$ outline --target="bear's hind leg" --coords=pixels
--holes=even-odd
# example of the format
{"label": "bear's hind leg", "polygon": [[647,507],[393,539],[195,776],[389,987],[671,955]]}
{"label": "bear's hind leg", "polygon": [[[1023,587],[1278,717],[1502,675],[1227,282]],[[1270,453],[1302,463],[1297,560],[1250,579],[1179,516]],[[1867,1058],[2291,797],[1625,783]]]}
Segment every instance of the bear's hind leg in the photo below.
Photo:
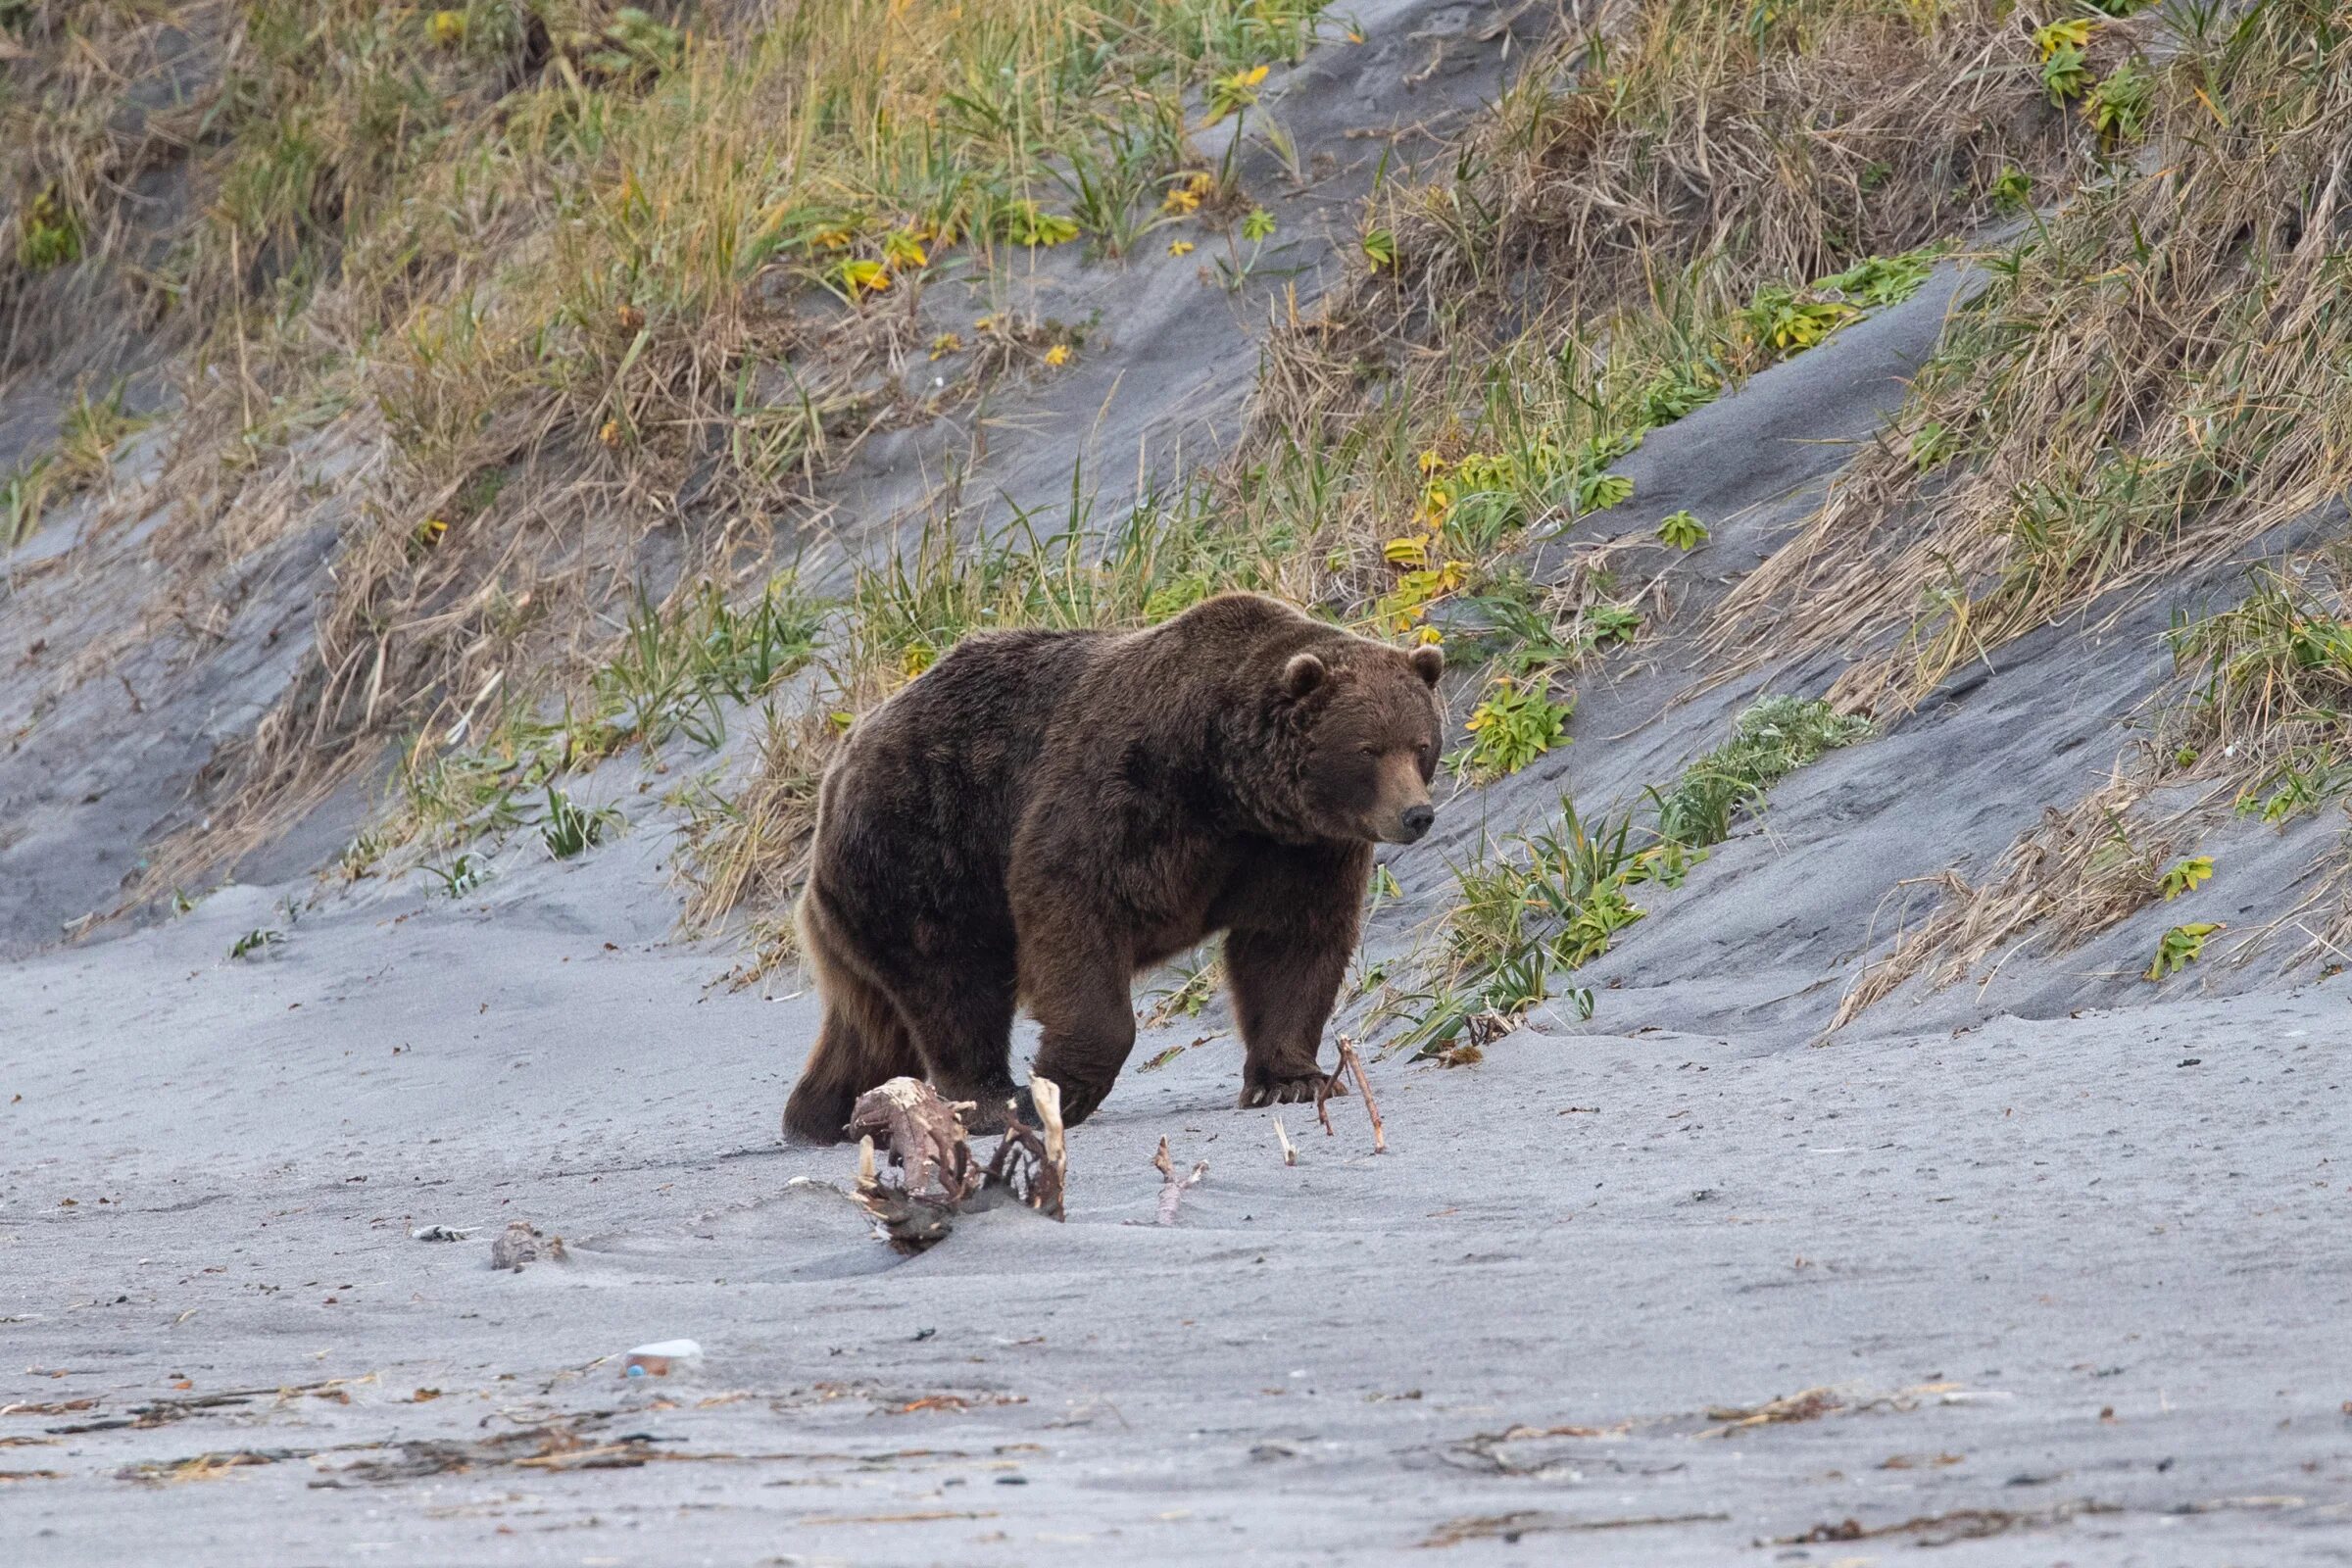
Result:
{"label": "bear's hind leg", "polygon": [[804,897],[800,919],[805,955],[824,1005],[819,1033],[789,1099],[784,1115],[785,1136],[795,1142],[827,1145],[845,1141],[845,1128],[858,1096],[896,1076],[923,1076],[924,1064],[896,1006],[836,947],[813,891]]}
{"label": "bear's hind leg", "polygon": [[[878,1016],[861,1008],[859,1017],[828,998],[817,1040],[788,1101],[783,1119],[787,1138],[797,1143],[826,1145],[845,1142],[845,1128],[858,1096],[896,1076],[922,1076],[923,1065],[896,1015]],[[869,1000],[887,1010],[888,1003],[876,996]]]}

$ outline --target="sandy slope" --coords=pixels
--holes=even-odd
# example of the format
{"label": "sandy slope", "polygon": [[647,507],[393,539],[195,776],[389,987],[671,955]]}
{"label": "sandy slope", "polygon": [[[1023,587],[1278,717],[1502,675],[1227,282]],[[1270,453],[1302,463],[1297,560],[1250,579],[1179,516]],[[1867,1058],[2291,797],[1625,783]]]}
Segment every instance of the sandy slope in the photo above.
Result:
{"label": "sandy slope", "polygon": [[[252,564],[226,637],[179,626],[111,681],[74,686],[0,770],[0,919],[20,956],[0,970],[0,1562],[1356,1562],[1422,1554],[1602,1563],[1882,1562],[1931,1544],[1955,1563],[2299,1563],[2352,1558],[2352,1273],[2343,1260],[2346,994],[2273,951],[2152,988],[2134,978],[2163,924],[2277,915],[2333,824],[2225,830],[2214,883],[2072,954],[2013,956],[1984,985],[1896,998],[1824,1048],[1809,1046],[1918,875],[1987,863],[2015,834],[2102,776],[2162,669],[2160,603],[2102,630],[2052,626],[1955,680],[1910,722],[1806,769],[1590,971],[1601,1003],[1589,1026],[1546,1011],[1470,1069],[1375,1063],[1395,1152],[1375,1159],[1353,1102],[1285,1169],[1266,1113],[1231,1110],[1240,1063],[1220,1007],[1142,1041],[1136,1059],[1208,1036],[1157,1072],[1135,1072],[1074,1142],[1070,1223],[999,1212],[901,1263],[820,1181],[847,1179],[848,1154],[781,1150],[775,1119],[815,1019],[788,976],[764,997],[712,985],[732,952],[675,942],[667,825],[633,761],[607,767],[582,793],[628,808],[632,833],[571,865],[517,839],[484,892],[455,905],[414,878],[302,904],[357,803],[176,921],[79,948],[30,953],[84,892],[108,890],[212,745],[278,689],[324,537]],[[1538,556],[1695,510],[1716,538],[1676,565],[1679,617],[1584,684],[1574,746],[1502,785],[1449,802],[1438,837],[1393,861],[1407,896],[1382,917],[1370,956],[1405,953],[1477,839],[1553,809],[1629,804],[1717,741],[1757,690],[1818,690],[1822,669],[1778,670],[1693,694],[1686,631],[1785,528],[1896,399],[1960,279],[1939,283],[1655,436],[1625,465],[1638,498]],[[1231,422],[1250,374],[1253,315],[1165,268],[1040,277],[1105,324],[1076,374],[1001,416],[984,487],[1021,503],[1066,494],[1071,458],[1157,466]],[[1364,12],[1370,66],[1335,47],[1308,61],[1314,137],[1345,149],[1350,118],[1404,119],[1384,83],[1444,34],[1465,53],[1433,82],[1458,108],[1501,68],[1484,10],[1405,3]],[[119,535],[86,572],[44,574],[0,606],[6,696],[50,689],[13,644],[60,625],[65,649],[129,622],[78,588],[136,556]],[[842,543],[890,530],[967,430],[876,447],[843,483]],[[492,1274],[487,1238],[516,1215],[567,1237],[572,1261]],[[706,1366],[674,1385],[624,1383],[614,1355],[676,1335],[704,1343]],[[1173,1230],[1152,1227],[1152,1147],[1212,1166]],[[1298,233],[1363,171],[1345,166],[1282,220]],[[1738,1411],[1820,1390],[1786,1420],[1725,1430]],[[141,1480],[138,1469],[207,1454],[260,1461]],[[257,927],[288,934],[256,962],[222,956]],[[432,1223],[482,1229],[457,1245],[409,1239]]]}

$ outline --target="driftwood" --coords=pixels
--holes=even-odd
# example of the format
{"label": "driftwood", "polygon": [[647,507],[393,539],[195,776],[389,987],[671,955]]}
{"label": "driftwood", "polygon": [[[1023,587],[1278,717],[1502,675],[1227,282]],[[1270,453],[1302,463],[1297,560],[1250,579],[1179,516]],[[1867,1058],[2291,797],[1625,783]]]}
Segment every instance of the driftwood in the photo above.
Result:
{"label": "driftwood", "polygon": [[1066,1144],[1058,1085],[1033,1075],[1027,1084],[1044,1135],[1018,1118],[1016,1102],[1008,1106],[1007,1125],[984,1178],[988,1186],[1010,1194],[1024,1204],[1058,1221],[1064,1219],[1064,1194],[1066,1174]]}
{"label": "driftwood", "polygon": [[1386,1150],[1384,1125],[1359,1053],[1353,1042],[1346,1036],[1339,1038],[1338,1047],[1342,1066],[1351,1074],[1367,1109],[1373,1132],[1375,1154],[1385,1154]]}
{"label": "driftwood", "polygon": [[1173,1167],[1166,1138],[1162,1136],[1152,1163],[1162,1176],[1163,1186],[1158,1197],[1156,1224],[1160,1226],[1173,1226],[1176,1222],[1182,1196],[1187,1189],[1199,1185],[1205,1177],[1209,1166],[1205,1160],[1196,1162],[1189,1174],[1179,1177]]}
{"label": "driftwood", "polygon": [[568,1261],[563,1237],[545,1235],[528,1222],[519,1219],[510,1222],[503,1233],[492,1241],[491,1265],[493,1269],[519,1273],[529,1263],[544,1259],[558,1262]]}
{"label": "driftwood", "polygon": [[992,1159],[984,1167],[972,1156],[962,1116],[977,1108],[975,1102],[946,1102],[926,1082],[902,1076],[869,1091],[857,1101],[847,1130],[859,1137],[859,1166],[855,1198],[899,1251],[918,1252],[949,1236],[958,1215],[992,1206],[1005,1196],[1061,1220],[1067,1157],[1057,1086],[1033,1076],[1030,1091],[1044,1134],[1012,1116]]}
{"label": "driftwood", "polygon": [[979,1177],[972,1164],[962,1117],[977,1108],[976,1102],[946,1102],[925,1081],[899,1076],[864,1094],[856,1102],[846,1131],[865,1142],[874,1142],[899,1177],[899,1187],[910,1198],[932,1199],[953,1207],[978,1187]]}

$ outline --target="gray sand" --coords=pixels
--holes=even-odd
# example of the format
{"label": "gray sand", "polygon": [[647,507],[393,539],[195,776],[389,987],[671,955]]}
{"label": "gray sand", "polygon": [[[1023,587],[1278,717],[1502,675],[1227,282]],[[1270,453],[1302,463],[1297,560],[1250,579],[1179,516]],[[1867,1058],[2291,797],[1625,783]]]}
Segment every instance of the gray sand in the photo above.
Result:
{"label": "gray sand", "polygon": [[[1375,1158],[1359,1102],[1280,1112],[1301,1157],[1283,1165],[1268,1112],[1233,1110],[1240,1061],[1222,1004],[1144,1036],[1120,1090],[1072,1139],[1068,1223],[1000,1210],[901,1260],[840,1196],[855,1156],[781,1148],[776,1119],[816,1019],[790,973],[748,992],[718,984],[737,948],[677,939],[671,821],[634,760],[609,765],[580,792],[628,810],[630,834],[569,865],[518,837],[482,891],[453,904],[418,876],[332,891],[311,879],[365,810],[356,791],[180,919],[50,950],[58,926],[107,895],[220,737],[250,721],[288,676],[328,537],[317,529],[251,564],[225,639],[145,644],[127,677],[71,683],[0,773],[0,1563],[1268,1563],[1430,1560],[1664,1564],[1892,1562],[2258,1565],[2352,1561],[2352,1272],[2343,1253],[2347,992],[2279,939],[2155,987],[2136,977],[2164,925],[2210,917],[2246,931],[2291,911],[2338,823],[2221,829],[2213,883],[2066,955],[2028,946],[1943,993],[1906,992],[1816,1046],[1839,995],[1944,867],[1981,874],[2016,835],[2103,776],[2167,665],[2157,639],[2171,608],[2230,589],[2223,571],[2104,626],[2053,625],[1957,679],[1912,720],[1804,770],[1586,973],[1600,1001],[1589,1025],[1549,1006],[1465,1068],[1374,1059],[1392,1152]],[[1689,506],[1716,529],[1675,571],[1679,616],[1584,682],[1573,746],[1501,785],[1449,800],[1436,838],[1391,858],[1403,891],[1366,942],[1370,960],[1407,953],[1480,837],[1544,818],[1571,789],[1583,810],[1628,805],[1716,742],[1759,690],[1820,690],[1825,667],[1774,671],[1694,694],[1689,629],[1791,522],[1897,398],[1962,278],[1937,284],[1655,436],[1626,463],[1637,500],[1541,547],[1537,565]],[[1160,470],[1231,438],[1267,295],[1232,302],[1162,267],[1083,270],[1040,276],[1108,324],[1074,375],[1001,416],[989,494],[1033,505],[1067,493],[1072,457]],[[1285,233],[1317,233],[1369,175],[1347,124],[1461,111],[1505,69],[1485,9],[1396,3],[1362,13],[1371,44],[1320,50],[1301,71],[1300,143],[1348,155],[1321,185],[1284,198]],[[135,534],[0,598],[0,693],[12,714],[58,679],[17,645],[101,643],[137,612],[88,588],[131,573]],[[965,430],[870,450],[842,481],[836,543],[889,536]],[[1152,1226],[1158,1139],[1211,1167],[1172,1229]],[[568,1260],[492,1273],[489,1241],[515,1217],[565,1239]],[[630,1347],[684,1336],[706,1356],[666,1381],[620,1376]],[[1386,85],[1441,44],[1454,53],[1415,103]],[[223,956],[255,928],[286,937],[245,962]]]}
{"label": "gray sand", "polygon": [[[96,1401],[71,1413],[0,1416],[0,1470],[59,1472],[0,1489],[7,1561],[113,1563],[139,1541],[195,1562],[1223,1562],[1376,1561],[1459,1536],[1458,1554],[1620,1563],[1854,1562],[1951,1533],[2003,1532],[1949,1548],[1953,1562],[2327,1562],[2352,1543],[2346,1265],[2341,1251],[2344,1000],[2325,989],[1789,1050],[1669,1031],[1515,1034],[1471,1069],[1373,1065],[1392,1152],[1375,1158],[1359,1103],[1283,1112],[1301,1160],[1282,1165],[1267,1111],[1234,1111],[1239,1050],[1222,1035],[1123,1088],[1073,1139],[1069,1222],[999,1210],[902,1263],[841,1199],[793,1179],[848,1180],[851,1154],[779,1149],[774,1123],[812,1004],[705,988],[713,962],[620,915],[621,854],[490,911],[395,901],[315,916],[261,964],[219,958],[262,898],[234,893],[131,943],[19,965],[0,1010],[8,1039],[43,1041],[8,1062],[4,1401]],[[632,1468],[483,1467],[397,1479],[404,1457],[553,1426]],[[571,1260],[491,1273],[488,1238],[517,1215],[566,1238]],[[706,1364],[673,1387],[621,1379],[618,1352],[675,1336],[701,1341]],[[1152,1147],[1211,1165],[1172,1229],[1153,1228]],[[61,1434],[177,1397],[329,1381],[151,1425]],[[1838,1405],[1813,1419],[1724,1432],[1714,1414],[1824,1388]],[[284,1458],[175,1484],[122,1478],[132,1467],[243,1449]],[[1865,1529],[1946,1521],[1853,1546],[1757,1546],[1852,1519]],[[481,1228],[455,1245],[409,1240],[430,1223]]]}

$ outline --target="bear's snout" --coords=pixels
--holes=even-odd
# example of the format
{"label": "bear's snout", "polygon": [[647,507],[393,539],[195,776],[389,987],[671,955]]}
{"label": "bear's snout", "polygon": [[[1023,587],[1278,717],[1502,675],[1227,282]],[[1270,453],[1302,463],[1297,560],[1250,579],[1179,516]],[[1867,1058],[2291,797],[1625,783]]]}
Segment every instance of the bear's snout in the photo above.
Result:
{"label": "bear's snout", "polygon": [[1434,807],[1425,803],[1407,808],[1401,814],[1399,821],[1401,831],[1400,842],[1408,844],[1417,842],[1426,835],[1434,822],[1436,812]]}

